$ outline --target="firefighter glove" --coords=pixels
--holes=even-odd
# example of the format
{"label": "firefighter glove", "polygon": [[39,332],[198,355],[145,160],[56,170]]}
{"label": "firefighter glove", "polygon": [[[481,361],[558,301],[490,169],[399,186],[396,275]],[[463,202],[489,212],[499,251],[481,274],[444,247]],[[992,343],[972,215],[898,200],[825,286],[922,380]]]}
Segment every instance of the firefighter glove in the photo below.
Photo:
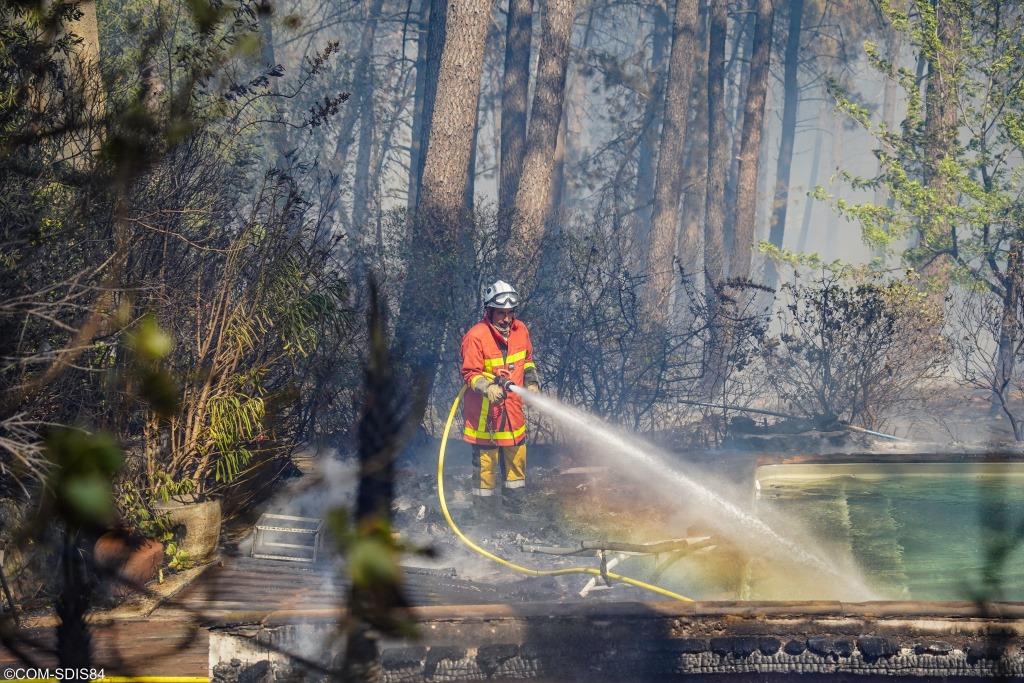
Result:
{"label": "firefighter glove", "polygon": [[486,390],[486,395],[490,403],[494,404],[499,403],[504,400],[505,396],[504,390],[496,384],[491,383]]}

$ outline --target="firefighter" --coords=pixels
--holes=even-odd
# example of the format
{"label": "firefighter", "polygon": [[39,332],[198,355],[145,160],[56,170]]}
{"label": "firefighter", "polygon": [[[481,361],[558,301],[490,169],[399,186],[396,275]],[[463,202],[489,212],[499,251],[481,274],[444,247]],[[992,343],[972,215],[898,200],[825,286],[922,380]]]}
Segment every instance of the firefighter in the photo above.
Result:
{"label": "firefighter", "polygon": [[506,509],[513,513],[521,512],[526,482],[526,426],[521,397],[501,386],[506,381],[534,392],[540,391],[539,377],[533,360],[532,344],[526,325],[514,317],[519,297],[514,287],[499,279],[483,291],[484,317],[467,332],[462,341],[462,377],[472,391],[467,392],[463,403],[464,427],[464,440],[473,446],[474,480],[472,492],[475,507],[498,507],[501,494]]}

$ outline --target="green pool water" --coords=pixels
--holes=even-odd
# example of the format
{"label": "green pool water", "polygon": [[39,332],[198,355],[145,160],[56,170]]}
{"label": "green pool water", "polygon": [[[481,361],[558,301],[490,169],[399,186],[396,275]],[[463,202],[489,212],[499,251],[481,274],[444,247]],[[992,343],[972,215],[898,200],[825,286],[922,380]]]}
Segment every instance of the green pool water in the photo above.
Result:
{"label": "green pool water", "polygon": [[859,568],[870,586],[883,597],[893,599],[940,600],[970,600],[981,596],[996,600],[1024,601],[1024,465],[992,465],[986,464],[877,466],[863,465],[830,468],[818,465],[776,467],[758,471],[759,502],[798,520],[832,552],[847,552]]}

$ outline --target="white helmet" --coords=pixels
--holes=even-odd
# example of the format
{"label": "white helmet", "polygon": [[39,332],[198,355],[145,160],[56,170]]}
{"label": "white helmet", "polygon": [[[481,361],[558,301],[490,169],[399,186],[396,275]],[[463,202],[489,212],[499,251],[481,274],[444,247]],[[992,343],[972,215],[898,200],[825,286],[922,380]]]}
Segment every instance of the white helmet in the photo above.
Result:
{"label": "white helmet", "polygon": [[485,287],[483,291],[483,299],[485,307],[506,310],[513,310],[519,305],[519,296],[514,287],[502,280],[498,280],[492,284]]}

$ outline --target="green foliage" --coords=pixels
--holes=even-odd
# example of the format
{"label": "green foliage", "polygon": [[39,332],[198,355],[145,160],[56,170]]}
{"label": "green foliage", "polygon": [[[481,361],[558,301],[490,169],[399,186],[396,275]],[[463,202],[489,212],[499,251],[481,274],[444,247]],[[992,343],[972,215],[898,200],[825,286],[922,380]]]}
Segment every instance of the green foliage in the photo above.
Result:
{"label": "green foliage", "polygon": [[[167,514],[154,514],[146,497],[131,480],[124,480],[117,487],[116,505],[122,521],[134,532],[163,544],[165,561],[170,569],[177,571],[190,568],[192,563],[188,553],[179,547],[174,527]],[[191,493],[191,482],[187,481],[183,483],[173,482],[166,473],[158,473],[158,479],[163,482],[157,497],[165,502],[172,496]]]}
{"label": "green foliage", "polygon": [[[1024,114],[1024,95],[1019,74],[1024,73],[1024,46],[1019,39],[1019,18],[1024,7],[1020,1],[967,3],[951,0],[941,2],[942,18],[931,1],[914,0],[910,12],[886,1],[881,7],[893,30],[902,33],[921,58],[927,60],[932,71],[927,88],[938,89],[940,81],[947,101],[942,105],[953,110],[953,130],[943,132],[938,110],[928,113],[922,90],[913,72],[882,59],[873,43],[864,45],[870,63],[883,77],[894,80],[906,94],[907,114],[897,130],[877,120],[834,80],[828,83],[838,108],[876,139],[880,174],[865,179],[844,173],[844,178],[856,188],[883,188],[890,199],[886,205],[830,199],[822,188],[816,188],[815,198],[831,200],[841,215],[862,225],[865,242],[876,248],[887,248],[896,239],[913,236],[917,244],[904,254],[910,265],[921,266],[940,256],[951,260],[960,281],[978,280],[999,288],[1004,287],[1006,258],[1011,240],[1018,239],[1024,230],[1024,199],[1019,191],[1022,175],[1019,159],[1024,148],[1021,121]],[[943,26],[952,26],[953,41],[939,38]]]}
{"label": "green foliage", "polygon": [[234,479],[251,460],[252,453],[242,444],[253,439],[262,427],[264,412],[264,403],[262,397],[231,394],[213,398],[210,405],[209,434],[217,449],[219,455],[216,465],[215,477],[218,482],[228,483]]}
{"label": "green foliage", "polygon": [[52,498],[52,504],[61,519],[73,528],[103,528],[113,523],[116,511],[111,490],[111,482],[122,466],[122,453],[116,441],[109,434],[90,434],[81,430],[61,429],[54,432],[46,441],[46,452],[52,464],[47,489]]}

